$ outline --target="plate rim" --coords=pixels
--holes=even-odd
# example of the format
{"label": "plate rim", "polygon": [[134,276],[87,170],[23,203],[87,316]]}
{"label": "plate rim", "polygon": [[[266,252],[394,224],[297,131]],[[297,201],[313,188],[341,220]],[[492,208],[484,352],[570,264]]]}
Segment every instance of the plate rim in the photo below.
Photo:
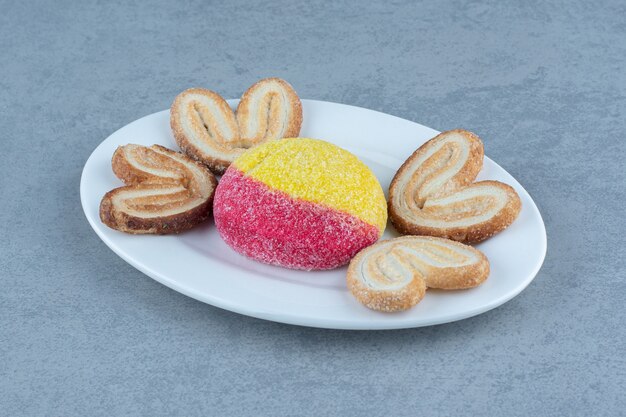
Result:
{"label": "plate rim", "polygon": [[[89,224],[101,241],[118,256],[133,267],[156,281],[177,292],[206,304],[239,314],[259,319],[292,325],[325,329],[350,330],[389,330],[414,328],[432,326],[471,318],[496,308],[504,304],[514,298],[527,288],[537,275],[544,263],[547,252],[547,234],[544,220],[534,200],[520,182],[497,163],[488,157],[483,157],[500,169],[507,173],[516,181],[532,203],[530,208],[539,219],[541,227],[540,243],[541,243],[540,258],[526,278],[515,290],[469,311],[439,316],[438,319],[416,324],[408,320],[388,321],[359,325],[355,322],[344,319],[323,319],[323,323],[313,317],[300,315],[266,311],[258,311],[253,308],[248,308],[243,304],[238,304],[222,298],[196,292],[175,280],[169,278],[129,256],[103,233],[93,219],[87,214],[86,188],[86,169],[96,152],[111,137],[132,124],[161,113],[169,112],[169,108],[143,116],[128,123],[111,133],[94,148],[85,162],[81,171],[80,186],[80,198],[83,213]],[[441,132],[413,121],[380,111],[352,105],[321,100],[300,99],[304,102],[311,102],[343,106],[376,113],[411,123],[435,132]],[[226,100],[231,106],[237,103],[238,99]]]}

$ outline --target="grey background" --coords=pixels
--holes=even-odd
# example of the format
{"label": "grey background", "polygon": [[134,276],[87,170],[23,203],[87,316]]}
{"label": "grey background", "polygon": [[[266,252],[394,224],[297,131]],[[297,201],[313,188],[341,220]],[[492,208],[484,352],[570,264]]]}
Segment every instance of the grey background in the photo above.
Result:
{"label": "grey background", "polygon": [[[626,92],[626,5],[619,1],[425,2],[194,2],[157,1],[134,5],[124,1],[0,2],[0,195],[0,416],[212,415],[229,416],[270,415],[624,415],[626,404],[625,256],[624,239]],[[168,107],[176,94],[189,86],[207,86],[235,98],[257,78],[280,75],[293,83],[301,97],[339,102],[380,110],[441,130],[464,126],[484,138],[487,154],[515,176],[533,196],[543,214],[548,234],[548,253],[544,266],[533,283],[519,297],[486,314],[448,325],[399,331],[357,332],[310,329],[262,321],[213,308],[170,290],[128,266],[98,239],[81,212],[78,189],[82,166],[93,149],[112,132],[135,119]]]}

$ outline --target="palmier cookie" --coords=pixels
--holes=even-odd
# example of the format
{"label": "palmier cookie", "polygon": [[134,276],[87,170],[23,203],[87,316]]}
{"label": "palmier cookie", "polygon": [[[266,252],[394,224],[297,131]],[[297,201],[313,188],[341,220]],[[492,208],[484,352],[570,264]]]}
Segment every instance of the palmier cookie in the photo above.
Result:
{"label": "palmier cookie", "polygon": [[280,78],[268,78],[259,81],[248,89],[243,95],[239,103],[236,116],[225,100],[218,94],[209,90],[197,88],[186,90],[177,96],[171,108],[170,123],[176,142],[186,154],[204,163],[215,173],[221,175],[234,160],[246,150],[272,139],[299,136],[302,119],[302,108],[300,100],[290,84]]}
{"label": "palmier cookie", "polygon": [[473,182],[482,167],[484,154],[482,141],[473,133],[463,130],[451,130],[440,134],[420,147],[408,158],[395,175],[390,185],[388,203],[391,222],[398,231],[404,234],[438,236],[466,243],[474,243],[482,241],[505,229],[516,219],[521,209],[520,198],[511,186],[497,181],[487,181]]}
{"label": "palmier cookie", "polygon": [[347,285],[349,290],[362,304],[371,309],[386,312],[402,311],[413,307],[423,298],[427,287],[448,290],[465,289],[478,286],[489,277],[489,262],[483,253],[470,246],[446,239],[424,236],[404,236],[390,240],[381,241],[361,251],[351,260],[347,274]]}
{"label": "palmier cookie", "polygon": [[132,234],[163,234],[176,233],[190,228],[207,219],[211,210],[214,193],[217,183],[213,174],[203,165],[182,154],[158,145],[149,147],[133,144],[117,147],[112,159],[112,167],[116,176],[127,185],[106,193],[100,204],[100,220],[113,229]]}

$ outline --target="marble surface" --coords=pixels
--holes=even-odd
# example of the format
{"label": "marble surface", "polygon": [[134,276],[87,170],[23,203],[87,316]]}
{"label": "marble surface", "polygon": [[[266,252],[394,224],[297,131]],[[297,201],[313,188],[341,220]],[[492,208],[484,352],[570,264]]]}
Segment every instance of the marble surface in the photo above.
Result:
{"label": "marble surface", "polygon": [[[0,221],[0,416],[183,415],[187,416],[332,415],[624,415],[626,407],[625,235],[626,3],[618,1],[360,2],[210,2],[40,1],[12,2],[0,0],[0,174],[2,195]],[[332,331],[297,327],[253,319],[205,305],[166,288],[124,263],[98,239],[83,216],[78,193],[81,168],[93,149],[112,132],[136,118],[167,108],[176,94],[189,86],[210,86],[228,97],[236,97],[252,82],[267,75],[287,78],[304,98],[327,100],[376,109],[441,130],[463,126],[484,138],[486,153],[524,184],[538,204],[547,227],[548,251],[544,266],[533,283],[514,300],[486,314],[451,324],[410,330],[369,332]]]}

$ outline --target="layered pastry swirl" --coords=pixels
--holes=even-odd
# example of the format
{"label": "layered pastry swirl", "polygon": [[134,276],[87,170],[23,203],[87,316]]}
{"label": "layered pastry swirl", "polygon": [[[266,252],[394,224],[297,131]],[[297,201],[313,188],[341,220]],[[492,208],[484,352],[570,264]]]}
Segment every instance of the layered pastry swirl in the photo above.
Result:
{"label": "layered pastry swirl", "polygon": [[268,78],[259,81],[248,89],[242,96],[235,114],[225,100],[218,94],[210,90],[198,88],[186,90],[177,96],[171,108],[170,123],[176,142],[186,154],[204,163],[216,174],[222,174],[231,163],[246,150],[272,139],[299,136],[302,119],[302,108],[300,100],[291,85],[280,78]]}
{"label": "layered pastry swirl", "polygon": [[371,309],[386,312],[402,311],[414,306],[422,299],[427,288],[434,288],[448,290],[472,288],[479,285],[486,280],[489,274],[489,262],[481,252],[470,246],[446,239],[424,236],[404,236],[397,238],[379,242],[362,250],[350,263],[347,274],[347,285],[349,290],[362,304]]}
{"label": "layered pastry swirl", "polygon": [[207,219],[210,214],[214,192],[217,182],[213,174],[203,165],[182,154],[158,145],[149,147],[131,144],[117,148],[112,158],[112,167],[116,176],[127,185],[105,193],[100,205],[100,220],[110,227],[124,232],[136,234],[159,234],[176,233],[190,228]]}
{"label": "layered pastry swirl", "polygon": [[392,180],[389,191],[389,215],[394,227],[403,234],[437,236],[467,243],[475,243],[484,240],[505,229],[516,219],[521,208],[521,201],[513,188],[506,184],[496,181],[473,182],[482,168],[484,153],[482,141],[475,135],[463,129],[444,132],[427,142],[415,151],[400,168]]}

